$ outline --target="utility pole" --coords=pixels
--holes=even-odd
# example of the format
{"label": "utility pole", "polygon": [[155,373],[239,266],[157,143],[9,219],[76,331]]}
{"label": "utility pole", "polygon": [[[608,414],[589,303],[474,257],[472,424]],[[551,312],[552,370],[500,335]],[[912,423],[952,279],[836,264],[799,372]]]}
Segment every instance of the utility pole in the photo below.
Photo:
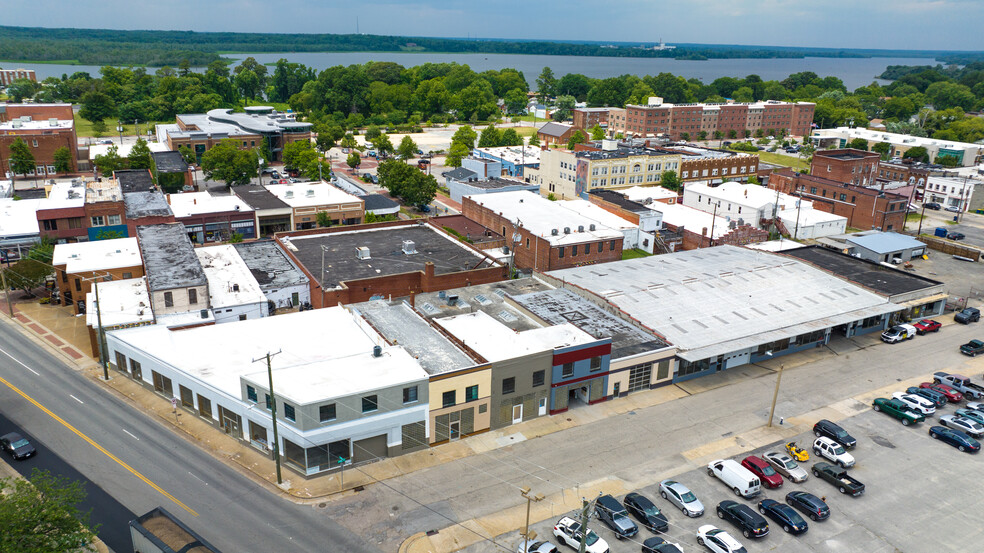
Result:
{"label": "utility pole", "polygon": [[778,395],[784,365],[781,363],[777,376],[776,384],[770,410],[768,426],[771,427],[773,426],[773,421],[774,413]]}
{"label": "utility pole", "polygon": [[98,286],[98,280],[94,280],[93,285],[95,296],[99,341],[100,353],[100,357],[103,368],[104,376],[104,380],[109,380],[108,369],[108,353],[105,341],[105,335],[101,319],[101,306],[99,301]]}
{"label": "utility pole", "polygon": [[917,236],[921,235],[921,230],[924,217],[925,216],[926,202],[927,199],[925,189],[924,192],[923,201],[921,215],[917,232]]}
{"label": "utility pole", "polygon": [[268,372],[269,385],[270,405],[273,427],[274,451],[274,455],[276,466],[277,481],[279,486],[283,483],[282,480],[279,443],[278,431],[276,414],[277,410],[276,398],[274,394],[271,361],[271,357],[281,353],[281,349],[274,353],[268,353],[263,357],[251,360],[255,362],[265,359]]}
{"label": "utility pole", "polygon": [[2,284],[6,302],[8,307],[10,317],[13,318],[14,316],[12,305],[9,298],[9,292],[6,281],[5,277],[6,269],[2,269],[4,270],[0,270],[0,284]]}
{"label": "utility pole", "polygon": [[524,541],[523,553],[529,553],[528,548],[530,540],[535,539],[536,535],[535,530],[532,534],[532,538],[529,528],[531,505],[532,502],[538,502],[544,499],[543,494],[529,495],[531,489],[529,486],[521,488],[521,494],[527,501],[527,505],[525,529],[523,533]]}
{"label": "utility pole", "polygon": [[[588,501],[582,497],[582,507],[579,515],[579,519],[581,534],[581,538],[579,541],[578,553],[586,553],[586,543],[585,543],[588,531],[587,527],[588,519],[591,507],[593,506],[597,498],[597,496],[594,500]],[[599,492],[598,497],[601,497],[601,492]]]}

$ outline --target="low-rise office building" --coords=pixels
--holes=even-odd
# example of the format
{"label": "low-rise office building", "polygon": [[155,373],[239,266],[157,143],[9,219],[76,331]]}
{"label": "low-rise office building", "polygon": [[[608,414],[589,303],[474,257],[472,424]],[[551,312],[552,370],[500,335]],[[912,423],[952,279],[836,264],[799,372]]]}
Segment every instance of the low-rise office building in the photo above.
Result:
{"label": "low-rise office building", "polygon": [[19,259],[28,252],[33,245],[40,239],[41,233],[37,213],[39,207],[46,201],[42,199],[27,199],[15,200],[11,198],[0,198],[0,261],[5,262]]}
{"label": "low-rise office building", "polygon": [[912,147],[922,147],[926,149],[931,163],[941,157],[950,157],[956,160],[960,166],[968,167],[980,164],[984,155],[984,145],[946,140],[891,133],[860,128],[846,127],[839,127],[832,129],[818,129],[811,131],[811,139],[819,150],[832,145],[838,148],[845,148],[848,142],[859,138],[867,141],[870,149],[876,142],[889,144],[889,156],[900,157]]}
{"label": "low-rise office building", "polygon": [[84,312],[86,294],[90,292],[95,281],[139,278],[144,275],[144,268],[136,237],[87,242],[59,244],[55,245],[52,262],[55,272],[55,281],[60,297],[64,299],[66,304],[72,303],[76,314]]}
{"label": "low-rise office building", "polygon": [[784,169],[773,174],[769,182],[769,188],[810,201],[816,209],[847,218],[847,226],[859,229],[875,229],[885,231],[902,230],[907,211],[908,198],[901,195],[844,183],[812,175],[801,174],[788,169]]}
{"label": "low-rise office building", "polygon": [[508,177],[491,177],[485,178],[478,176],[468,176],[461,178],[457,175],[466,174],[474,175],[473,171],[459,169],[445,173],[445,182],[452,200],[460,203],[463,197],[475,195],[517,191],[526,191],[538,194],[540,188],[538,184],[526,182],[519,179]]}
{"label": "low-rise office building", "polygon": [[295,308],[304,304],[310,304],[311,300],[309,279],[301,269],[272,241],[257,241],[255,242],[243,242],[234,244],[235,249],[257,282],[268,303],[272,303],[274,309]]}
{"label": "low-rise office building", "polygon": [[255,217],[254,222],[258,237],[270,236],[279,232],[289,231],[293,229],[293,208],[264,187],[259,185],[234,186],[233,192],[252,209]]}
{"label": "low-rise office building", "polygon": [[350,225],[362,223],[365,213],[364,203],[362,199],[346,192],[326,182],[323,181],[282,185],[266,185],[267,190],[292,208],[291,218],[293,231],[311,229],[318,227],[317,213],[324,212],[328,215],[331,225]]}
{"label": "low-rise office building", "polygon": [[199,164],[203,154],[213,146],[224,139],[234,139],[244,149],[267,148],[273,158],[269,161],[280,161],[282,157],[281,153],[285,145],[297,141],[309,141],[313,138],[312,123],[297,121],[293,113],[276,111],[272,106],[247,106],[244,113],[234,112],[230,109],[213,109],[204,114],[177,114],[175,124],[158,124],[156,128],[158,142],[167,144],[168,150],[178,150],[180,146],[187,146],[192,148]]}
{"label": "low-rise office building", "polygon": [[268,313],[267,300],[251,271],[232,244],[225,244],[198,248],[194,250],[200,262],[208,283],[209,305],[212,310],[215,323],[223,323],[265,317]]}
{"label": "low-rise office building", "polygon": [[237,234],[243,239],[257,238],[255,216],[252,208],[235,195],[213,195],[208,192],[190,192],[178,194],[166,194],[166,200],[174,215],[175,221],[184,225],[193,243],[198,244],[227,241]]}
{"label": "low-rise office building", "polygon": [[[384,339],[366,323],[340,306],[285,315],[175,331],[156,325],[109,332],[107,339],[113,369],[121,370],[167,399],[177,398],[179,408],[218,427],[230,435],[269,454],[273,448],[272,407],[275,401],[282,459],[286,466],[302,475],[311,475],[401,454],[425,447],[428,403],[428,374],[402,346],[387,345]],[[276,350],[284,353],[270,357],[274,387],[271,393],[266,362],[255,362]]]}

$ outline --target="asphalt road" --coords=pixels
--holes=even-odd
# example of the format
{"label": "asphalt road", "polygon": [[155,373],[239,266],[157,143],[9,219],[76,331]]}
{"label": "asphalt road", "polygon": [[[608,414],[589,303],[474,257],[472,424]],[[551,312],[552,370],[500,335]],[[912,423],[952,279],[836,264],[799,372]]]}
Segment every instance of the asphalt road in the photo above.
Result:
{"label": "asphalt road", "polygon": [[36,462],[50,450],[62,458],[88,480],[93,510],[106,515],[100,535],[105,535],[117,553],[130,551],[128,540],[121,542],[118,528],[125,530],[132,513],[141,514],[161,505],[224,552],[317,551],[375,552],[377,548],[330,519],[330,503],[324,507],[297,505],[272,493],[231,467],[221,463],[184,438],[132,408],[129,404],[91,381],[10,327],[9,320],[0,321],[0,404],[7,419],[45,447]]}
{"label": "asphalt road", "polygon": [[75,481],[80,481],[84,483],[87,494],[86,501],[76,506],[83,512],[89,512],[89,521],[92,526],[98,525],[98,535],[113,551],[128,551],[127,547],[132,547],[128,527],[118,521],[127,521],[137,518],[135,514],[117,501],[101,488],[90,481],[63,458],[50,450],[44,442],[31,435],[4,416],[0,414],[0,428],[4,433],[17,432],[28,437],[37,450],[37,454],[29,459],[18,461],[6,457],[11,466],[25,478],[29,478],[35,468],[47,471],[56,476],[63,476]]}

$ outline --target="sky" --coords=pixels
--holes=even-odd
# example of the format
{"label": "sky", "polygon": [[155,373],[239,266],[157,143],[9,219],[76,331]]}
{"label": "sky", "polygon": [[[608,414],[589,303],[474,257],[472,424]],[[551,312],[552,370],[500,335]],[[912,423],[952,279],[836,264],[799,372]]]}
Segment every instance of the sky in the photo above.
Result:
{"label": "sky", "polygon": [[984,18],[984,0],[560,0],[155,0],[6,0],[2,25],[50,27],[299,33],[354,33],[357,26],[361,33],[409,36],[478,37],[646,42],[725,44],[750,44],[813,47],[958,50],[984,50],[984,34],[979,31]]}

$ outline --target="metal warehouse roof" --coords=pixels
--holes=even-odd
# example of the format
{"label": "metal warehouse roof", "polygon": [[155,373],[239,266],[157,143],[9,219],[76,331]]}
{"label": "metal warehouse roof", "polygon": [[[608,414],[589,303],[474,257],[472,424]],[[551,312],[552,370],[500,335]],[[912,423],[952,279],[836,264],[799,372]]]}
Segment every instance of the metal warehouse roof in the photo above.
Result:
{"label": "metal warehouse roof", "polygon": [[893,232],[886,232],[857,237],[848,237],[847,242],[874,252],[880,254],[885,254],[913,248],[925,247],[924,243],[911,237]]}

